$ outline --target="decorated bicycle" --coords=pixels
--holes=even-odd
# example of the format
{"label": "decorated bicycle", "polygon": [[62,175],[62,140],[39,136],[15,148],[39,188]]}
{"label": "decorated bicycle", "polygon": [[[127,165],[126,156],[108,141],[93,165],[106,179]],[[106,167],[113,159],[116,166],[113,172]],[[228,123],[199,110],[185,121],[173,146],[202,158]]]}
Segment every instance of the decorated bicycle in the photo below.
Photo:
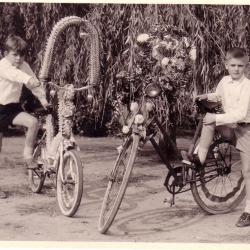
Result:
{"label": "decorated bicycle", "polygon": [[[40,81],[42,82],[48,93],[47,97],[52,106],[52,112],[49,110],[41,110],[36,112],[40,122],[40,129],[36,146],[33,157],[37,164],[38,168],[29,170],[29,180],[32,191],[38,193],[42,190],[46,177],[56,176],[56,180],[57,198],[60,210],[64,216],[73,216],[76,212],[81,202],[83,187],[83,166],[78,152],[79,148],[73,136],[72,131],[76,108],[74,102],[76,93],[80,91],[88,91],[88,99],[93,99],[93,86],[97,84],[99,75],[99,43],[97,30],[91,23],[79,17],[74,16],[70,16],[60,20],[54,27],[48,40],[39,76]],[[62,32],[73,26],[80,26],[80,36],[84,37],[88,36],[91,41],[90,56],[90,72],[88,85],[80,88],[75,88],[73,84],[61,81],[58,84],[50,81],[50,71],[52,66],[53,54],[58,38]]]}
{"label": "decorated bicycle", "polygon": [[[136,64],[132,72],[122,72],[117,76],[122,82],[124,88],[133,82],[136,90],[132,93],[130,108],[130,112],[122,129],[124,137],[123,143],[118,149],[118,156],[110,173],[108,184],[101,208],[98,229],[100,233],[105,233],[112,224],[118,211],[130,180],[132,170],[135,164],[139,146],[142,149],[146,142],[150,141],[164,163],[168,170],[164,185],[172,197],[171,204],[175,203],[175,195],[191,190],[194,200],[202,209],[211,214],[217,214],[229,212],[237,206],[244,198],[245,192],[240,165],[239,155],[231,141],[223,138],[218,134],[214,136],[214,141],[210,148],[205,167],[200,168],[190,161],[187,156],[193,154],[197,147],[202,126],[202,117],[207,112],[222,112],[219,104],[215,103],[197,102],[197,109],[192,111],[197,111],[198,125],[187,154],[182,153],[183,158],[180,157],[179,164],[172,165],[169,154],[165,154],[155,138],[160,134],[163,139],[166,148],[171,147],[173,156],[181,156],[167,129],[171,126],[168,114],[175,111],[173,107],[179,102],[187,102],[187,95],[185,94],[192,79],[192,61],[195,54],[195,49],[185,33],[170,26],[154,26],[152,33],[142,34],[137,37],[136,51],[137,53]],[[159,102],[167,104],[163,110],[159,108]],[[124,100],[118,99],[118,104]]]}

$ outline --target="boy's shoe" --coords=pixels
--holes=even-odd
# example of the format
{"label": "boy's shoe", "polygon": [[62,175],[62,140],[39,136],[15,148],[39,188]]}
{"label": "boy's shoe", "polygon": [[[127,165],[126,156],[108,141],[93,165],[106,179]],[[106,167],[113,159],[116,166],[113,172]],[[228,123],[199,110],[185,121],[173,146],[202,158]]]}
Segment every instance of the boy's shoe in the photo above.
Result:
{"label": "boy's shoe", "polygon": [[198,171],[202,169],[204,165],[204,164],[201,163],[199,158],[197,154],[193,154],[192,159],[192,161],[195,165],[197,171],[198,169]]}
{"label": "boy's shoe", "polygon": [[0,192],[0,199],[4,199],[7,198],[7,194],[5,192],[1,191]]}
{"label": "boy's shoe", "polygon": [[237,227],[243,227],[250,226],[250,214],[246,212],[243,212],[240,217],[236,224]]}
{"label": "boy's shoe", "polygon": [[204,165],[201,163],[199,158],[197,154],[193,154],[191,157],[186,151],[181,151],[181,155],[184,163],[188,164],[189,165],[191,164],[189,163],[194,163],[196,171],[197,170],[198,170],[202,169]]}

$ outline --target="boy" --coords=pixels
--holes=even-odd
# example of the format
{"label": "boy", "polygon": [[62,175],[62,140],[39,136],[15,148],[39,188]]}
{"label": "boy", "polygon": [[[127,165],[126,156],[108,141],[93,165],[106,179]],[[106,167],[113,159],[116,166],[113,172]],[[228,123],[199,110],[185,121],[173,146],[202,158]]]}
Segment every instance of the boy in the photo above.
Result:
{"label": "boy", "polygon": [[246,203],[244,211],[235,225],[239,227],[250,226],[250,80],[244,76],[244,72],[249,59],[244,49],[236,47],[234,47],[227,52],[226,57],[225,66],[228,71],[229,75],[222,78],[218,85],[215,93],[200,95],[195,98],[202,100],[221,101],[225,114],[215,114],[207,113],[203,121],[203,126],[197,155],[194,155],[194,162],[198,165],[204,165],[209,147],[213,139],[215,129],[221,133],[225,137],[232,138],[236,138],[236,147],[240,152],[243,173],[246,189]]}
{"label": "boy", "polygon": [[21,37],[14,35],[9,35],[5,42],[4,57],[0,61],[0,133],[4,132],[10,124],[23,126],[27,128],[27,132],[25,142],[23,155],[28,168],[34,168],[36,167],[32,160],[33,148],[38,130],[38,123],[37,119],[28,113],[24,112],[19,102],[22,88],[24,84],[30,89],[35,96],[37,96],[41,103],[45,108],[48,104],[46,99],[44,90],[33,72],[27,62],[24,61],[24,55],[27,48],[27,44]]}

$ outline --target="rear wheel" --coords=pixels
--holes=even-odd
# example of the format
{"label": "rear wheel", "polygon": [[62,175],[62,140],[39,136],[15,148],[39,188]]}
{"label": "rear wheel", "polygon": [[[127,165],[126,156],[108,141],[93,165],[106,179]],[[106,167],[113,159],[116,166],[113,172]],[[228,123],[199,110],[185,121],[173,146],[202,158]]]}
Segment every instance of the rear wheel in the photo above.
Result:
{"label": "rear wheel", "polygon": [[29,169],[28,172],[29,184],[31,188],[34,193],[40,193],[44,184],[44,183],[46,176],[43,169],[43,165],[44,161],[43,160],[45,157],[45,147],[42,143],[38,144],[34,151],[33,156],[33,160],[38,163],[38,168],[33,170],[34,169]]}
{"label": "rear wheel", "polygon": [[123,145],[113,168],[110,174],[108,184],[104,198],[100,214],[98,228],[99,232],[104,233],[108,230],[112,223],[117,213],[120,206],[126,190],[132,170],[136,156],[139,142],[139,136],[134,134],[128,137]]}
{"label": "rear wheel", "polygon": [[230,142],[221,138],[213,143],[210,148],[207,161],[204,168],[199,173],[193,170],[193,178],[196,182],[191,183],[191,188],[194,199],[202,209],[211,214],[220,214],[229,212],[239,205],[245,196],[245,190],[241,168],[240,154]]}
{"label": "rear wheel", "polygon": [[57,178],[57,198],[59,207],[63,215],[71,217],[75,214],[78,209],[81,202],[82,195],[83,191],[83,166],[81,162],[80,158],[78,154],[75,150],[66,151],[63,157],[62,170],[62,177],[60,173],[60,169],[58,169]]}

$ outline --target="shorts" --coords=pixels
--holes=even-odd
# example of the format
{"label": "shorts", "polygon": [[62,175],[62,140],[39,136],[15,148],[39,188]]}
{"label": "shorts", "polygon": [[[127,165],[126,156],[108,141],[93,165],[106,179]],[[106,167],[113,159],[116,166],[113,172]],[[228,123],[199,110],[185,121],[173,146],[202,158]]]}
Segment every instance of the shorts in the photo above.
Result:
{"label": "shorts", "polygon": [[234,141],[236,140],[236,149],[245,153],[250,156],[250,124],[246,124],[242,125],[238,124],[237,127],[233,128],[229,127],[225,125],[218,126],[216,129],[221,135],[225,137]]}
{"label": "shorts", "polygon": [[14,119],[19,113],[23,112],[23,110],[20,104],[21,103],[9,103],[11,104],[1,105],[0,103],[0,132],[5,132],[10,124],[11,126]]}

